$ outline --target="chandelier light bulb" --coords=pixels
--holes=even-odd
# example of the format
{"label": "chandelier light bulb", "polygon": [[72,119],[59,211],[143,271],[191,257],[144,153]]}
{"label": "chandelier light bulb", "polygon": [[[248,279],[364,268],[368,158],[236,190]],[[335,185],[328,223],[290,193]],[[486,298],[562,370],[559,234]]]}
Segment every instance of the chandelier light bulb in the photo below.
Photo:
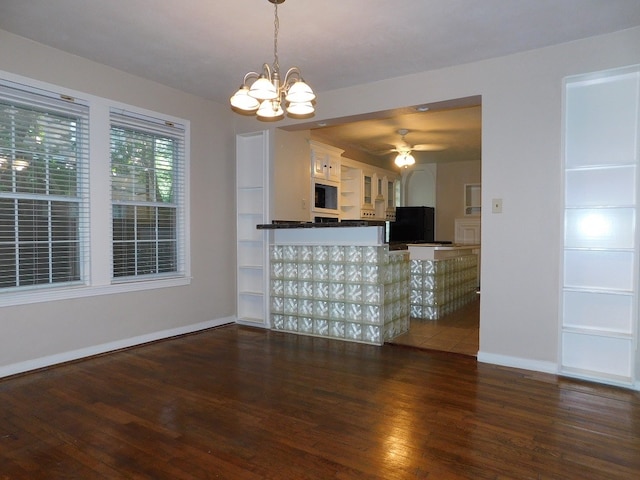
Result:
{"label": "chandelier light bulb", "polygon": [[290,87],[285,98],[289,102],[303,103],[304,102],[310,102],[316,98],[316,96],[311,88],[302,80],[298,80],[293,83]]}
{"label": "chandelier light bulb", "polygon": [[258,118],[264,120],[273,120],[280,119],[280,117],[284,116],[284,112],[279,101],[277,100],[264,100],[260,105],[257,114]]}
{"label": "chandelier light bulb", "polygon": [[309,115],[315,111],[313,105],[310,101],[308,102],[291,102],[287,108],[287,112],[293,115],[302,116]]}
{"label": "chandelier light bulb", "polygon": [[278,98],[278,92],[276,88],[272,82],[268,79],[266,77],[262,76],[252,84],[248,94],[252,97],[259,100],[270,100]]}
{"label": "chandelier light bulb", "polygon": [[230,102],[233,107],[239,110],[247,112],[256,111],[261,103],[257,99],[249,95],[249,90],[246,85],[242,85],[238,91],[230,98]]}

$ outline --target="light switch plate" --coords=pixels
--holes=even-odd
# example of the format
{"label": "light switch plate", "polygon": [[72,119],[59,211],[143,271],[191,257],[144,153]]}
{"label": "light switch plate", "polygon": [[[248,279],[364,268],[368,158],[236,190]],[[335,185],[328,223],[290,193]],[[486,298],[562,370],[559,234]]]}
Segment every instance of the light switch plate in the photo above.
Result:
{"label": "light switch plate", "polygon": [[492,213],[502,213],[502,199],[500,198],[498,199],[492,199]]}

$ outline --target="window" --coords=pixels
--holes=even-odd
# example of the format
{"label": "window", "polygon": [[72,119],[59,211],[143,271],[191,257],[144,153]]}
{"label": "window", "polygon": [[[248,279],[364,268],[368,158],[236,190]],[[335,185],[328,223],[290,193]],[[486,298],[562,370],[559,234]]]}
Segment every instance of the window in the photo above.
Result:
{"label": "window", "polygon": [[111,165],[113,278],[120,279],[182,274],[184,262],[181,252],[181,216],[184,151],[184,127],[175,124],[120,111],[111,111]]}
{"label": "window", "polygon": [[70,97],[58,95],[6,81],[0,81],[0,291],[9,291],[21,289],[84,282],[86,278],[88,207],[88,107]]}
{"label": "window", "polygon": [[30,303],[186,285],[190,283],[188,228],[188,186],[189,122],[117,103],[112,101],[0,72],[0,225],[0,307]]}

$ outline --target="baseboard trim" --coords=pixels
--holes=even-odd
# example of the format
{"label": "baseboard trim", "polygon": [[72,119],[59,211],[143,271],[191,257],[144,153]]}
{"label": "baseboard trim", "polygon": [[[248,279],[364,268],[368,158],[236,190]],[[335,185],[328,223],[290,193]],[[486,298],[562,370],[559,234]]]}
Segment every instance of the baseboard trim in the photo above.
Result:
{"label": "baseboard trim", "polygon": [[16,363],[0,367],[0,378],[11,376],[59,364],[106,353],[155,341],[191,333],[235,322],[236,320],[235,316],[231,316],[176,328],[159,331],[143,335],[97,345]]}
{"label": "baseboard trim", "polygon": [[479,351],[477,357],[478,362],[528,370],[554,374],[558,374],[558,365],[553,362],[537,361],[525,358],[494,354]]}

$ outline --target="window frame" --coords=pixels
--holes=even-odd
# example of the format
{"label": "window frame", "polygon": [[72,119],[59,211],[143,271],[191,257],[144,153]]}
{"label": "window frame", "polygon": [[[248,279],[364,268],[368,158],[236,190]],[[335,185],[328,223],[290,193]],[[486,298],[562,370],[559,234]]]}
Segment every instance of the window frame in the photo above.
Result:
{"label": "window frame", "polygon": [[[83,284],[86,280],[87,232],[89,210],[88,181],[89,153],[89,107],[85,102],[74,97],[9,81],[3,78],[1,84],[3,95],[14,108],[7,109],[8,116],[3,123],[8,129],[5,139],[8,143],[2,159],[16,158],[23,161],[21,168],[10,168],[5,164],[5,188],[2,192],[3,203],[14,206],[2,211],[13,226],[12,242],[5,236],[3,244],[13,246],[15,263],[9,262],[7,280],[11,277],[11,265],[15,265],[13,285],[0,287],[0,292],[15,292]],[[74,252],[66,265],[58,255],[64,252],[65,246]],[[55,214],[58,208],[75,210],[75,215]],[[75,165],[69,177],[59,166]],[[74,272],[71,278],[64,275],[64,266]],[[67,231],[64,226],[68,220],[72,229]],[[62,271],[55,267],[56,263],[63,267]],[[30,179],[38,179],[32,183]]]}
{"label": "window frame", "polygon": [[[112,109],[110,113],[110,149],[113,145],[112,132],[114,128],[142,135],[151,139],[170,139],[179,152],[172,159],[173,166],[172,171],[172,179],[174,183],[171,202],[164,202],[155,198],[151,200],[117,199],[113,197],[114,191],[111,187],[111,207],[112,228],[114,219],[114,210],[116,206],[133,208],[136,212],[142,208],[156,209],[156,215],[160,209],[175,209],[175,250],[176,270],[167,272],[139,273],[132,275],[116,275],[114,255],[115,245],[129,243],[123,239],[117,241],[112,229],[112,282],[117,283],[180,276],[184,270],[184,213],[181,208],[184,203],[184,166],[185,162],[184,153],[185,149],[184,126],[180,123],[172,122],[154,117],[142,116],[134,112]],[[155,243],[156,248],[163,243],[162,236],[155,230],[153,242],[135,237],[132,244],[137,249],[142,243]],[[110,176],[112,186],[115,178],[112,174],[114,166],[112,157],[110,152],[111,171]],[[160,259],[156,252],[156,268]],[[135,264],[135,271],[140,267],[136,259]],[[137,233],[139,226],[136,222],[134,228]],[[154,155],[154,162],[159,158]],[[154,179],[154,189],[156,184]]]}
{"label": "window frame", "polygon": [[[88,203],[90,212],[88,233],[83,241],[88,242],[88,257],[85,261],[86,276],[84,283],[59,285],[48,284],[30,289],[0,291],[0,307],[131,292],[188,285],[191,281],[190,240],[190,124],[188,120],[131,105],[21,76],[0,70],[0,78],[17,84],[79,99],[89,105],[89,198]],[[178,249],[182,249],[183,267],[172,275],[118,278],[112,276],[112,216],[110,158],[110,110],[126,110],[137,115],[182,125],[184,129],[184,148],[181,201],[178,207],[182,219],[177,232]]]}

